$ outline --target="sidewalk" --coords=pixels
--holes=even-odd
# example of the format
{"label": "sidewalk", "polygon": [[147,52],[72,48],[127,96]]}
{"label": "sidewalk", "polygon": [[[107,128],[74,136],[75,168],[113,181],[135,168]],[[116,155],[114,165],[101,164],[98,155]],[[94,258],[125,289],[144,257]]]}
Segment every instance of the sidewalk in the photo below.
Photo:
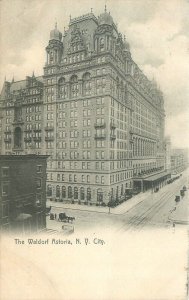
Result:
{"label": "sidewalk", "polygon": [[188,210],[189,204],[189,195],[188,190],[185,194],[185,195],[176,206],[176,210],[171,213],[169,217],[169,220],[174,223],[179,224],[189,224],[189,208]]}
{"label": "sidewalk", "polygon": [[[107,207],[99,207],[86,205],[72,204],[66,204],[61,202],[47,201],[47,206],[50,206],[59,208],[75,210],[92,212],[109,214],[109,208]],[[124,202],[118,206],[114,208],[110,208],[110,214],[120,215],[125,213],[130,210],[149,196],[151,195],[151,191],[147,191],[149,192],[141,193]]]}

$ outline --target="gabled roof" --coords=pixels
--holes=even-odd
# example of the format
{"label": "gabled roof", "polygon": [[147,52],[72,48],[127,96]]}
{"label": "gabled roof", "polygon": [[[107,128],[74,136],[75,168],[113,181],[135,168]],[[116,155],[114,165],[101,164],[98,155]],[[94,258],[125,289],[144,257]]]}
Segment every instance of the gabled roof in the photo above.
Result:
{"label": "gabled roof", "polygon": [[[10,86],[10,90],[11,92],[16,91],[21,89],[25,89],[26,88],[26,84],[27,80],[19,80],[21,81],[16,81],[11,83]],[[43,82],[43,76],[37,76],[39,77],[35,77],[37,81],[41,82],[42,84]]]}

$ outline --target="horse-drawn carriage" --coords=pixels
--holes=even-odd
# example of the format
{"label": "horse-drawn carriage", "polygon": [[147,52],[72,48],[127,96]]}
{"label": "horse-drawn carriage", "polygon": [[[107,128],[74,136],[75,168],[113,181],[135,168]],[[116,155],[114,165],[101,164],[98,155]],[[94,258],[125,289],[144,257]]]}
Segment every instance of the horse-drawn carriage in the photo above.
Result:
{"label": "horse-drawn carriage", "polygon": [[71,220],[71,224],[75,219],[75,217],[70,217],[68,216],[64,213],[60,213],[59,216],[58,221],[64,222],[68,222],[68,224]]}

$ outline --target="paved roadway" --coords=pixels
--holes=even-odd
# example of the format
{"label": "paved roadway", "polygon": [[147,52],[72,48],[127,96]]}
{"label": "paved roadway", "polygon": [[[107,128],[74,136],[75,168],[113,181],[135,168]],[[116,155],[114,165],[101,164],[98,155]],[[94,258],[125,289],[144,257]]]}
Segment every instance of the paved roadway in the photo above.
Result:
{"label": "paved roadway", "polygon": [[[175,195],[179,195],[180,189],[185,185],[189,188],[189,182],[187,177],[187,173],[185,172],[182,177],[171,184],[164,186],[158,193],[154,193],[148,194],[144,200],[133,207],[128,211],[121,213],[118,215],[101,212],[93,212],[77,210],[68,208],[64,208],[52,207],[52,212],[57,214],[57,217],[60,212],[65,212],[69,216],[75,217],[75,221],[73,223],[76,232],[81,232],[89,230],[97,231],[99,230],[110,229],[111,231],[122,232],[133,230],[140,230],[146,228],[168,228],[172,226],[172,222],[170,222],[169,217],[171,216],[171,212],[175,206]],[[47,228],[60,231],[63,224],[68,224],[56,221],[49,220],[49,215],[47,218]],[[188,191],[179,204],[182,205],[183,201],[188,201]]]}

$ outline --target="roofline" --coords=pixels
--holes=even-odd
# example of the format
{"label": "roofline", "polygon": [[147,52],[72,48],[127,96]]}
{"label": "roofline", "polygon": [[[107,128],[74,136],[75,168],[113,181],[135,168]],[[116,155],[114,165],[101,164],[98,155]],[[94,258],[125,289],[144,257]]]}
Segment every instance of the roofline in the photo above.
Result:
{"label": "roofline", "polygon": [[20,155],[16,155],[12,154],[14,155],[0,155],[0,161],[5,160],[17,160],[21,159],[21,160],[25,159],[23,160],[28,159],[46,159],[50,156],[48,155],[38,155],[34,154]]}

